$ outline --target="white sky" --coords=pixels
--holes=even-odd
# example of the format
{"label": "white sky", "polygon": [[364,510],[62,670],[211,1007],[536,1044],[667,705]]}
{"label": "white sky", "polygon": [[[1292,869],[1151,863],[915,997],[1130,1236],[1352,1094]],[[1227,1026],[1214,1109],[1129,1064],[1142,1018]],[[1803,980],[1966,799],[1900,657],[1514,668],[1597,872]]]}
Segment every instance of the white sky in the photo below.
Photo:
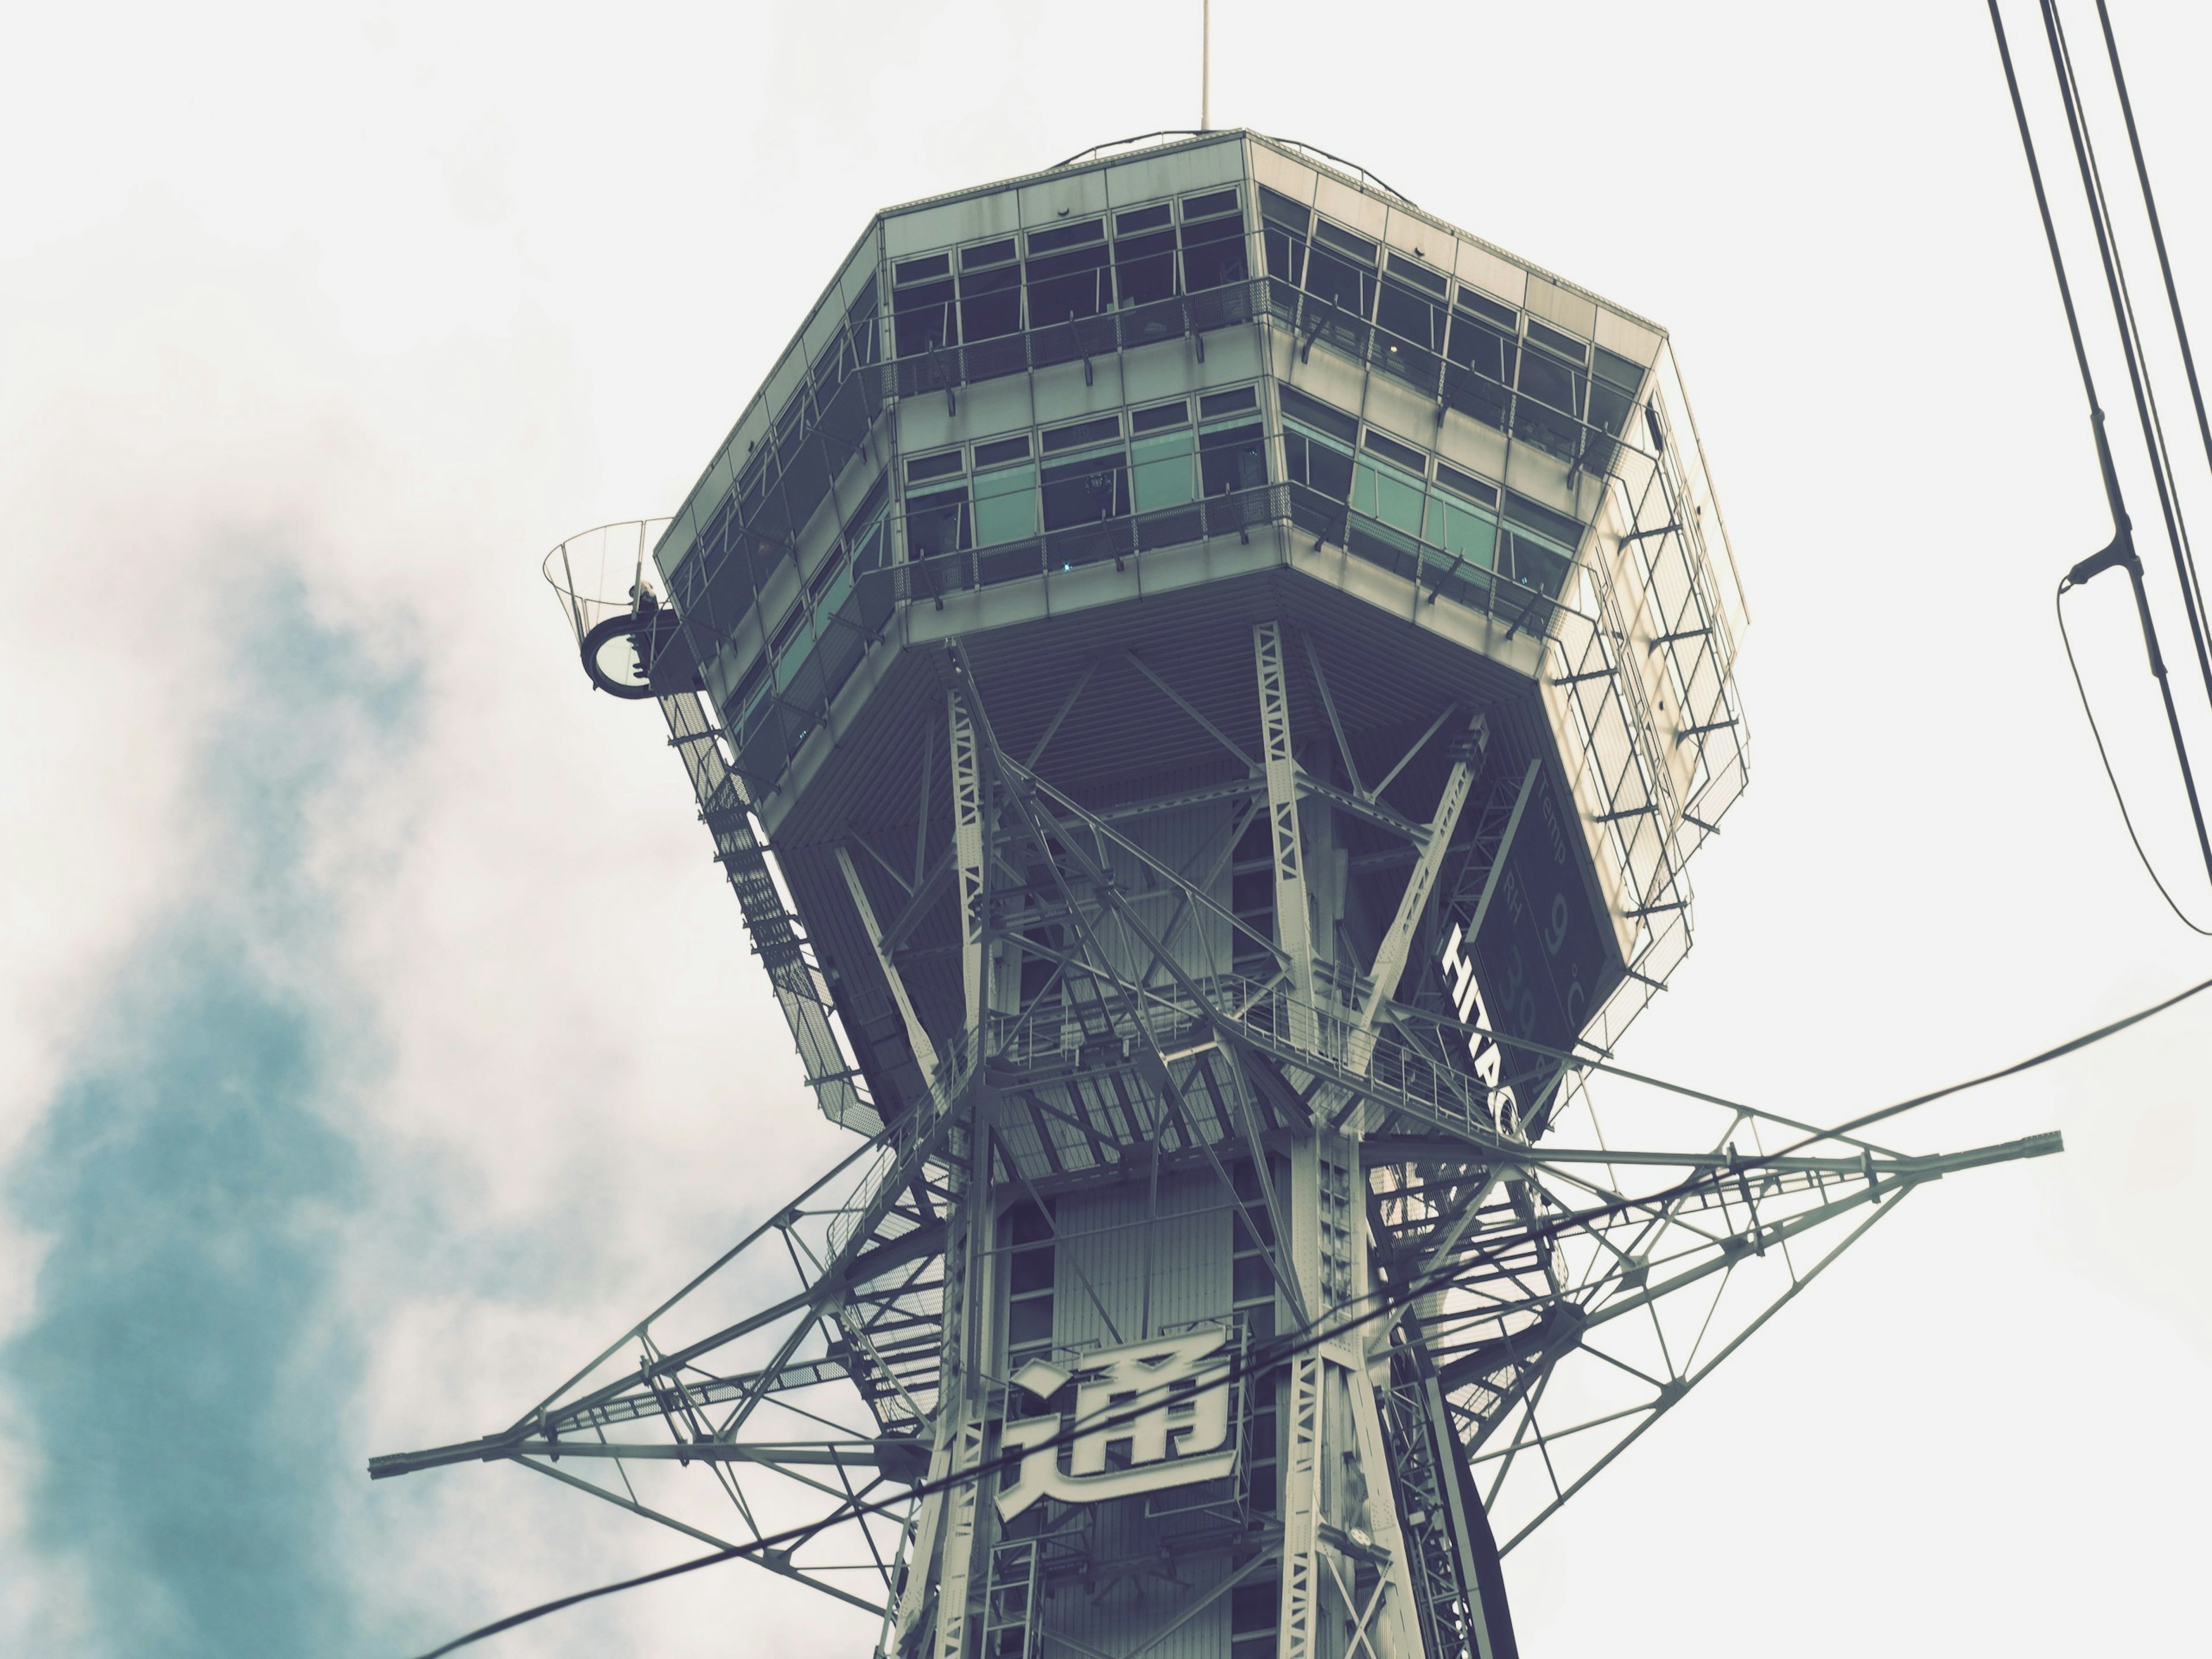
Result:
{"label": "white sky", "polygon": [[[566,532],[672,509],[872,211],[1196,117],[1196,4],[1123,6],[41,7],[0,21],[0,513],[9,533],[0,752],[0,1332],[38,1328],[46,1234],[18,1218],[39,1123],[96,1036],[122,965],[222,866],[223,820],[204,781],[272,582],[295,574],[317,621],[422,684],[407,739],[342,763],[304,808],[301,872],[333,924],[270,954],[369,1054],[324,1104],[363,1160],[341,1263],[307,1332],[349,1332],[362,1362],[315,1411],[338,1463],[497,1427],[834,1153],[651,715],[586,695],[535,561]],[[2049,592],[2108,533],[2072,366],[1982,7],[1217,3],[1214,114],[1352,156],[1432,210],[1668,326],[1680,352],[1755,615],[1741,679],[1753,734],[1752,790],[1698,865],[1697,949],[1621,1058],[1626,1063],[1825,1121],[2009,1060],[2212,973],[2212,949],[2171,921],[2130,855],[2064,673]],[[2207,1178],[2207,1001],[2082,1058],[1929,1112],[1898,1139],[1925,1151],[2062,1128],[2066,1156],[1949,1180],[1919,1194],[1507,1564],[1528,1654],[2177,1650],[2200,1625],[2212,1319],[2193,1217]],[[512,1469],[468,1467],[328,1493],[362,1651],[393,1652],[691,1547]],[[868,1631],[764,1575],[732,1567],[502,1638],[487,1654],[860,1654]],[[2194,8],[2114,4],[2185,302],[2212,343],[2211,119],[2197,73],[2211,34]],[[114,1644],[82,1545],[53,1547],[40,1509],[70,1442],[18,1407],[0,1413],[0,1642],[94,1653]],[[2111,576],[2079,599],[2077,642],[2153,853],[2209,920],[2124,592]],[[2014,56],[2045,117],[2051,78],[2030,12],[2014,9]],[[2166,558],[2141,471],[2128,481],[2154,574]],[[2100,362],[2119,447],[2134,447],[2116,356]],[[2071,161],[2045,121],[2045,174],[2071,215]],[[2076,291],[2107,338],[2094,267],[2076,241]],[[2094,10],[2069,9],[2085,76],[2097,58]],[[2178,373],[2168,396],[2177,449],[2193,450]]]}

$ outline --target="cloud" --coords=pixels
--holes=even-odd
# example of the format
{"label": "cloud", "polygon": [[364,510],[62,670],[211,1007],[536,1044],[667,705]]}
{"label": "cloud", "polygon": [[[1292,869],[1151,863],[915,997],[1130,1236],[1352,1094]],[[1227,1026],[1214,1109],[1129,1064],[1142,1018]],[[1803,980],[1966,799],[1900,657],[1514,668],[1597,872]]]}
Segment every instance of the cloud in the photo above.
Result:
{"label": "cloud", "polygon": [[75,1596],[46,1600],[47,1647],[138,1656],[348,1653],[364,1629],[339,1556],[335,1490],[359,1480],[353,1452],[336,1434],[360,1346],[331,1299],[346,1219],[363,1204],[362,1160],[341,1109],[374,1056],[374,1034],[356,1029],[326,965],[333,910],[310,825],[360,757],[406,744],[414,706],[412,678],[314,620],[300,583],[280,568],[254,572],[233,690],[200,746],[201,799],[211,812],[198,883],[137,939],[70,1053],[45,1115],[12,1164],[6,1199],[47,1246],[31,1314],[0,1352],[0,1383],[15,1434],[33,1449],[24,1540]]}

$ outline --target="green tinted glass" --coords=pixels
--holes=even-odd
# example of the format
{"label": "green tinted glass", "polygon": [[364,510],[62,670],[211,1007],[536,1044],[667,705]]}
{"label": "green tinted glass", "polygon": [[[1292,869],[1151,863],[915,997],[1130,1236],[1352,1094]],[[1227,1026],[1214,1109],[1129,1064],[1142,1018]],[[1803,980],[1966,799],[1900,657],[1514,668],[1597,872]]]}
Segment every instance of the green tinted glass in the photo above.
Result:
{"label": "green tinted glass", "polygon": [[1431,503],[1428,540],[1440,544],[1449,551],[1487,568],[1493,564],[1497,526],[1492,518],[1440,495]]}
{"label": "green tinted glass", "polygon": [[1133,440],[1131,447],[1132,471],[1135,510],[1141,513],[1186,503],[1192,499],[1194,488],[1192,463],[1193,435],[1188,428]]}
{"label": "green tinted glass", "polygon": [[1023,465],[978,475],[974,482],[973,496],[976,542],[979,546],[990,546],[1032,536],[1036,532],[1034,465]]}
{"label": "green tinted glass", "polygon": [[1362,456],[1358,460],[1352,501],[1355,509],[1417,536],[1420,530],[1425,489],[1422,481],[1406,472]]}

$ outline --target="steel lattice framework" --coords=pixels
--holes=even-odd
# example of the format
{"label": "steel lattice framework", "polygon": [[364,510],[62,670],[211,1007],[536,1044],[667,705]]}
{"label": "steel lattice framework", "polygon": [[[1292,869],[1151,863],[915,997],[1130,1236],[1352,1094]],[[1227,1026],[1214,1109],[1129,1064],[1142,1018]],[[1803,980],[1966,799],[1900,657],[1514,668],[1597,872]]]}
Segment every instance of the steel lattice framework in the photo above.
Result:
{"label": "steel lattice framework", "polygon": [[[1677,1131],[1670,1147],[1609,1146],[1588,1081],[1602,1063],[1555,1054],[1566,1101],[1539,1144],[1502,1134],[1425,1042],[1467,1029],[1439,1015],[1380,1031],[1295,997],[1287,981],[1189,975],[1170,945],[1178,928],[1219,909],[1201,867],[1181,871],[1146,853],[1133,826],[1188,805],[1181,796],[1097,812],[998,746],[973,679],[948,660],[945,720],[931,736],[951,751],[952,850],[969,963],[1054,929],[1054,982],[1012,1014],[990,1014],[979,1049],[945,1057],[926,1107],[879,1132],[505,1431],[477,1441],[375,1461],[380,1477],[469,1460],[510,1460],[715,1546],[821,1522],[811,1536],[744,1559],[882,1617],[891,1652],[908,1564],[928,1547],[921,1505],[895,1502],[901,1487],[982,1466],[984,1410],[939,1433],[948,1398],[1004,1396],[961,1318],[982,1244],[968,1194],[1157,1168],[1204,1170],[1253,1236],[1295,1240],[1285,1194],[1233,1178],[1290,1140],[1317,1146],[1316,1167],[1344,1175],[1339,1220],[1314,1231],[1325,1304],[1303,1314],[1339,1326],[1359,1316],[1349,1266],[1361,1228],[1376,1304],[1417,1279],[1430,1288],[1411,1306],[1384,1306],[1354,1339],[1379,1372],[1371,1434],[1407,1524],[1390,1557],[1430,1654],[1472,1653],[1484,1571],[1469,1515],[1487,1515],[1509,1553],[1911,1191],[1952,1171],[2058,1150],[2055,1134],[1942,1157],[1916,1157],[1751,1108],[1664,1093],[1634,1114]],[[695,696],[661,702],[778,993],[834,1057],[830,1004]],[[1299,1487],[1322,1355],[1344,1338],[1291,1360],[1291,1514],[1242,1571],[1332,1571]],[[974,1545],[978,1487],[959,1486],[933,1516],[951,1556]],[[1294,1245],[1267,1250],[1275,1282],[1305,1304]],[[1460,880],[1480,890],[1503,833],[1477,836]],[[1243,817],[1264,813],[1265,789],[1243,787]],[[851,1515],[856,1500],[889,1500],[890,1514]],[[1278,641],[1259,650],[1263,690]],[[962,1652],[957,1623],[935,1650]]]}
{"label": "steel lattice framework", "polygon": [[1930,1157],[1621,1072],[1611,1046],[1688,948],[1688,864],[1744,783],[1732,564],[1664,334],[1293,148],[1240,132],[1100,160],[882,216],[678,518],[565,543],[547,562],[596,684],[658,705],[822,1109],[862,1144],[539,1402],[485,1438],[372,1462],[377,1477],[470,1461],[514,1462],[867,1613],[881,1659],[1508,1658],[1515,1650],[1500,1562],[1911,1190],[1954,1171],[2059,1150],[2055,1134]]}

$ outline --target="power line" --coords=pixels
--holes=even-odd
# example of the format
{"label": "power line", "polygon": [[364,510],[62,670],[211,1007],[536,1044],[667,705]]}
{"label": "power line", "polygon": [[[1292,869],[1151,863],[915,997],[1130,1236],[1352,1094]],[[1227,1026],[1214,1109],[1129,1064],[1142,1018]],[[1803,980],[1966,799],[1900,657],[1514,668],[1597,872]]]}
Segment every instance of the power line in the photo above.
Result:
{"label": "power line", "polygon": [[2183,924],[2201,935],[2212,937],[2212,931],[2199,925],[2185,914],[2166,886],[2142,843],[2112,766],[2078,669],[2065,620],[2063,597],[2066,589],[2063,586],[2054,595],[2054,611],[2072,680],[2111,790],[2134,850],[2163,901]]}
{"label": "power line", "polygon": [[[853,1498],[818,1521],[721,1549],[638,1576],[547,1601],[473,1630],[418,1656],[435,1659],[558,1611],[732,1560],[802,1543],[833,1526],[879,1514],[995,1474],[1026,1453],[1053,1450],[1097,1426],[1080,1419],[1053,1438],[907,1489],[896,1499]],[[1936,1101],[2029,1071],[2105,1041],[2212,988],[2208,978],[2142,1009],[2001,1068],[1878,1109],[1771,1153],[1740,1159],[1728,1170],[1686,1181],[1652,1194],[1602,1203],[1561,1217],[1565,1224],[1583,1224],[1632,1209],[1660,1206],[1725,1174],[1729,1178],[1752,1172],[1820,1139],[1835,1138]],[[1352,1332],[1451,1284],[1464,1269],[1456,1265],[1426,1275],[1416,1274],[1386,1294],[1370,1298],[1360,1312],[1333,1326],[1319,1326],[1264,1346],[1261,1357],[1242,1356],[1192,1392],[1230,1386],[1249,1375],[1269,1370],[1310,1349]],[[1121,1401],[1110,1408],[1115,1415],[1130,1411],[1130,1402]]]}
{"label": "power line", "polygon": [[2042,0],[2045,29],[2098,246],[2146,453],[2181,589],[2185,617],[2208,702],[2212,706],[2212,650],[2209,650],[2192,550],[2149,374],[2148,352],[2143,345],[2083,101],[2055,0]]}
{"label": "power line", "polygon": [[[2114,532],[2106,548],[2074,565],[2059,586],[2061,594],[2112,567],[2124,569],[2131,585],[2150,671],[2157,683],[2207,874],[2212,876],[2212,845],[2156,629],[2094,382],[1997,0],[1986,1],[2092,422],[2093,436]],[[2040,0],[2045,31],[2114,312],[2147,452],[2175,560],[2191,638],[2212,702],[2212,661],[2197,601],[2194,567],[2143,362],[2120,264],[2071,68],[2053,0]],[[2106,772],[2134,841],[2132,822],[2107,761]],[[2091,722],[2101,757],[2104,748],[2092,714]],[[2208,428],[2208,456],[2212,458],[2212,428]],[[2077,692],[2088,708],[2076,671]],[[2154,884],[2166,890],[2154,869]]]}
{"label": "power line", "polygon": [[2164,235],[2106,1],[2097,0],[2098,12],[2164,284],[2208,465],[2212,468],[2212,420],[2208,420],[2206,407],[2172,270]]}

